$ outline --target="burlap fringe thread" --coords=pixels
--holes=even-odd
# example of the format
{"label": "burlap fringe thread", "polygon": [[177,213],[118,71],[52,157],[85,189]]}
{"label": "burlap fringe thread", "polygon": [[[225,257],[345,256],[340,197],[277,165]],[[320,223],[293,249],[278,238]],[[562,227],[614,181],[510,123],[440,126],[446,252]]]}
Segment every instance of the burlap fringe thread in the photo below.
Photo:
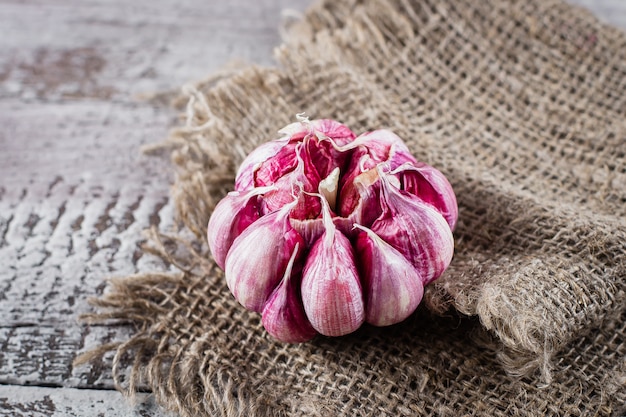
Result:
{"label": "burlap fringe thread", "polygon": [[[145,383],[163,406],[186,416],[216,413],[223,415],[372,415],[461,415],[464,411],[476,415],[610,415],[619,413],[626,401],[626,328],[624,322],[626,294],[626,120],[626,35],[600,23],[586,12],[556,1],[509,1],[440,3],[435,1],[367,1],[322,1],[314,6],[303,21],[291,26],[289,39],[277,52],[281,70],[251,68],[229,71],[196,86],[185,86],[185,126],[173,132],[168,144],[179,173],[172,191],[178,216],[189,236],[150,231],[151,245],[146,248],[180,270],[179,274],[150,273],[113,281],[108,294],[94,302],[102,312],[85,317],[90,323],[116,319],[134,322],[138,332],[125,343],[104,346],[79,358],[79,362],[93,361],[114,350],[113,375],[121,390],[129,395]],[[445,276],[427,289],[426,306],[406,323],[387,329],[366,328],[339,341],[321,338],[302,346],[282,346],[266,336],[256,314],[246,312],[233,300],[206,249],[205,228],[213,206],[231,188],[236,167],[250,150],[267,140],[304,108],[310,116],[339,119],[356,131],[387,126],[406,139],[418,158],[438,167],[450,178],[459,198],[460,211],[455,258]]]}

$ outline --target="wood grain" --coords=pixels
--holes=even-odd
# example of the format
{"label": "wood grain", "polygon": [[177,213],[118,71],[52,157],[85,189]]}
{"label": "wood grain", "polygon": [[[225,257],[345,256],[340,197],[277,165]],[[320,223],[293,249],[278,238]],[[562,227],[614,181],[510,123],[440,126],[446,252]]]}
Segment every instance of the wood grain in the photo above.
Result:
{"label": "wood grain", "polygon": [[147,394],[138,394],[135,406],[124,399],[120,393],[113,391],[79,389],[58,389],[43,387],[0,386],[0,416],[13,417],[37,417],[54,416],[83,417],[87,416],[110,417],[139,417],[163,415],[152,400]]}
{"label": "wood grain", "polygon": [[[139,147],[163,140],[178,117],[165,100],[145,99],[156,92],[175,92],[186,82],[199,80],[234,59],[271,66],[271,49],[279,43],[280,10],[289,7],[302,11],[311,0],[160,1],[72,0],[60,2],[0,0],[0,71],[0,297],[0,415],[159,415],[152,404],[131,410],[112,389],[109,356],[94,365],[72,368],[74,355],[110,341],[123,340],[133,329],[121,324],[89,327],[78,324],[77,315],[92,311],[86,300],[106,290],[105,278],[168,267],[141,252],[142,230],[154,224],[164,230],[173,226],[173,207],[168,194],[173,173],[166,157],[142,157]],[[626,28],[626,2],[619,0],[571,0],[590,9],[607,22]]]}
{"label": "wood grain", "polygon": [[[0,156],[0,166],[5,170],[3,182],[5,189],[0,209],[0,263],[11,267],[0,271],[1,298],[12,301],[0,303],[0,313],[6,325],[60,324],[77,311],[86,311],[86,298],[102,291],[104,278],[112,274],[127,274],[147,265],[137,245],[141,230],[151,225],[168,226],[172,215],[167,194],[169,181],[164,161],[139,156],[137,147],[148,137],[160,137],[163,133],[162,126],[170,119],[154,108],[98,102],[29,105],[12,100],[0,101],[0,124],[9,128],[2,133],[3,152]],[[27,144],[21,141],[11,141],[10,137],[28,138]]]}
{"label": "wood grain", "polygon": [[110,374],[112,355],[105,355],[101,360],[79,367],[72,367],[71,364],[76,354],[105,343],[124,342],[132,332],[132,328],[126,325],[96,326],[80,326],[75,322],[64,326],[21,326],[0,328],[0,338],[2,351],[0,353],[0,374],[2,378],[0,385],[5,384],[32,386],[115,389]]}
{"label": "wood grain", "polygon": [[[111,390],[110,357],[91,365],[72,368],[75,355],[109,341],[123,340],[133,330],[124,325],[87,327],[77,323],[78,314],[92,311],[86,300],[105,291],[105,278],[165,267],[160,261],[141,254],[142,230],[153,224],[166,229],[172,226],[172,205],[168,197],[172,173],[167,158],[141,156],[140,146],[163,140],[178,118],[167,102],[144,99],[155,92],[175,92],[185,83],[203,78],[232,59],[271,65],[271,49],[279,43],[280,9],[291,5],[303,9],[307,1],[187,1],[131,2],[116,0],[54,2],[1,0],[0,5],[0,27],[12,36],[0,37],[0,207],[0,271],[0,385],[0,415],[128,415],[117,393],[84,389]],[[99,398],[100,406],[85,408],[88,398]],[[156,415],[155,410],[139,409],[138,415]]]}

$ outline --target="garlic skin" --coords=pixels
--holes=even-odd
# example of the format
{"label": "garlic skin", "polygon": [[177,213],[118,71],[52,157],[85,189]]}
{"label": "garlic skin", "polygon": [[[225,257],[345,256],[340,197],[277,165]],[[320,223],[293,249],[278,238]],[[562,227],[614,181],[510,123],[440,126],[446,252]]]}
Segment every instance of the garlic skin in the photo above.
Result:
{"label": "garlic skin", "polygon": [[301,276],[301,266],[298,270],[296,260],[302,257],[302,249],[299,244],[296,244],[282,279],[280,283],[270,296],[262,311],[262,323],[268,333],[277,339],[289,343],[299,343],[307,341],[313,338],[317,333],[308,320],[306,316],[300,295],[299,286],[299,279]]}
{"label": "garlic skin", "polygon": [[229,193],[216,207],[209,221],[207,232],[209,247],[217,264],[224,269],[228,288],[245,308],[262,314],[262,323],[271,336],[286,343],[303,343],[319,334],[327,336],[341,336],[355,331],[366,322],[375,326],[387,326],[403,321],[414,312],[422,299],[425,286],[442,275],[452,260],[454,247],[453,231],[458,217],[457,201],[451,185],[440,171],[415,159],[402,139],[389,130],[381,129],[356,136],[347,126],[332,120],[309,120],[298,115],[298,121],[279,130],[280,138],[261,145],[245,158],[236,175],[234,192]]}
{"label": "garlic skin", "polygon": [[382,215],[371,225],[371,230],[399,251],[417,269],[425,286],[440,276],[450,263],[453,255],[454,243],[452,232],[447,222],[437,210],[414,195],[400,190],[390,182],[387,175],[382,175],[381,199],[385,204]]}
{"label": "garlic skin", "polygon": [[235,191],[230,193],[216,205],[207,227],[207,239],[210,251],[213,255],[218,266],[224,269],[227,254],[234,240],[251,224],[260,218],[258,196],[272,190],[274,187],[258,187],[246,192],[239,192]]}
{"label": "garlic skin", "polygon": [[324,233],[313,245],[309,253],[303,270],[301,287],[304,309],[314,329],[326,336],[339,336],[351,333],[359,328],[364,321],[365,315],[361,284],[351,244],[347,237],[336,228],[331,219],[329,206],[325,202],[323,209]]}
{"label": "garlic skin", "polygon": [[[294,169],[297,165],[296,146],[307,138],[312,138],[316,143],[328,141],[326,148],[332,147],[333,142],[336,146],[341,147],[353,141],[355,136],[346,125],[328,119],[310,121],[305,120],[288,125],[279,131],[283,136],[279,139],[262,144],[245,158],[237,172],[235,180],[235,190],[240,191],[247,190],[253,187],[273,184],[276,180]],[[342,154],[336,150],[334,154]]]}
{"label": "garlic skin", "polygon": [[291,217],[301,219],[305,219],[316,218],[320,214],[321,206],[319,199],[308,194],[317,192],[318,185],[322,179],[315,167],[312,160],[308,145],[311,141],[306,139],[301,143],[297,144],[294,150],[296,157],[296,165],[293,171],[289,172],[278,178],[273,184],[274,189],[266,194],[262,203],[262,209],[263,213],[271,213],[294,199],[293,195],[296,191],[300,191],[295,207],[291,211]]}
{"label": "garlic skin", "polygon": [[227,255],[225,263],[225,272],[227,284],[234,296],[243,306],[252,311],[261,312],[268,298],[279,282],[285,271],[292,253],[297,245],[303,246],[304,242],[301,237],[291,226],[288,218],[289,212],[296,204],[293,202],[274,212],[261,218],[250,226],[239,236],[235,239]]}
{"label": "garlic skin", "polygon": [[418,272],[413,266],[401,253],[371,230],[363,226],[355,225],[361,232],[356,240],[356,252],[363,281],[363,285],[366,308],[366,321],[375,326],[385,326],[401,322],[414,312],[422,299],[424,290],[421,277]]}
{"label": "garlic skin", "polygon": [[402,189],[412,194],[420,197],[420,199],[434,207],[447,221],[452,231],[455,229],[456,223],[458,216],[458,208],[456,198],[451,185],[443,174],[434,168],[423,163],[419,162],[414,164],[405,163],[394,170],[395,175],[400,178]]}
{"label": "garlic skin", "polygon": [[[296,162],[296,157],[293,151],[295,144],[283,150],[283,149],[289,145],[289,138],[284,137],[276,140],[264,143],[258,147],[246,157],[240,166],[236,175],[235,186],[235,191],[245,191],[256,187],[255,174],[261,167],[264,162],[271,158],[277,159],[281,162],[283,167],[287,170],[294,167]],[[276,158],[281,150],[283,151],[283,158]],[[278,177],[280,173],[278,165],[276,175]]]}

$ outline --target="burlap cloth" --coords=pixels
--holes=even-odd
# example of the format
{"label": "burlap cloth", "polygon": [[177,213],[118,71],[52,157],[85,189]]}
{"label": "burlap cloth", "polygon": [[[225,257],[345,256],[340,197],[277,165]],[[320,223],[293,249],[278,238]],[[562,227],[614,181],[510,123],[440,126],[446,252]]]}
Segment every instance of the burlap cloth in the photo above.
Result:
{"label": "burlap cloth", "polygon": [[[597,21],[586,11],[552,0],[479,1],[399,0],[390,1],[326,0],[313,5],[302,21],[291,26],[285,43],[277,52],[280,69],[249,68],[187,88],[186,123],[169,138],[179,175],[172,191],[184,230],[168,235],[153,231],[151,249],[182,272],[145,274],[114,281],[92,321],[120,318],[134,322],[138,331],[127,343],[107,345],[86,359],[115,350],[114,375],[126,393],[147,385],[162,406],[186,416],[211,415],[417,415],[476,416],[618,415],[626,410],[626,34]],[[405,139],[416,156],[445,173],[456,191],[460,208],[455,257],[443,277],[427,289],[424,306],[404,323],[388,328],[365,327],[350,336],[332,339],[320,337],[299,346],[275,342],[262,328],[259,315],[245,311],[228,292],[222,273],[212,262],[206,246],[205,229],[212,207],[233,185],[234,172],[246,153],[262,142],[278,137],[276,131],[293,120],[300,111],[312,118],[334,118],[358,132],[387,127]]]}

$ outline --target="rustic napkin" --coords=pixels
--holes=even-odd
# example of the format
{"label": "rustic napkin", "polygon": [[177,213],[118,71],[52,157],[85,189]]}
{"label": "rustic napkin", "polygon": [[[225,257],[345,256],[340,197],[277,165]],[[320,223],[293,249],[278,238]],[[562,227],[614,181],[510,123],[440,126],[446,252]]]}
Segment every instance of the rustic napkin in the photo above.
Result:
{"label": "rustic napkin", "polygon": [[[103,309],[90,320],[121,318],[133,321],[139,330],[127,343],[104,346],[89,358],[115,350],[114,376],[128,393],[145,383],[162,406],[186,416],[207,415],[475,415],[479,416],[620,415],[626,402],[626,34],[597,21],[588,12],[554,0],[505,0],[444,2],[436,0],[322,0],[288,30],[288,41],[277,51],[280,69],[249,68],[187,88],[186,123],[169,138],[179,175],[172,191],[185,230],[169,235],[153,231],[150,249],[182,272],[176,274],[152,273],[114,281],[107,295],[96,302]],[[246,311],[230,295],[221,271],[214,265],[206,248],[205,228],[212,208],[231,187],[238,164],[258,144],[277,137],[277,131],[303,111],[311,118],[334,118],[358,132],[387,127],[406,140],[417,158],[440,169],[452,182],[460,207],[454,260],[442,278],[427,288],[424,306],[404,323],[388,328],[365,327],[350,336],[333,339],[320,337],[299,346],[277,343],[263,331],[258,314]]]}

